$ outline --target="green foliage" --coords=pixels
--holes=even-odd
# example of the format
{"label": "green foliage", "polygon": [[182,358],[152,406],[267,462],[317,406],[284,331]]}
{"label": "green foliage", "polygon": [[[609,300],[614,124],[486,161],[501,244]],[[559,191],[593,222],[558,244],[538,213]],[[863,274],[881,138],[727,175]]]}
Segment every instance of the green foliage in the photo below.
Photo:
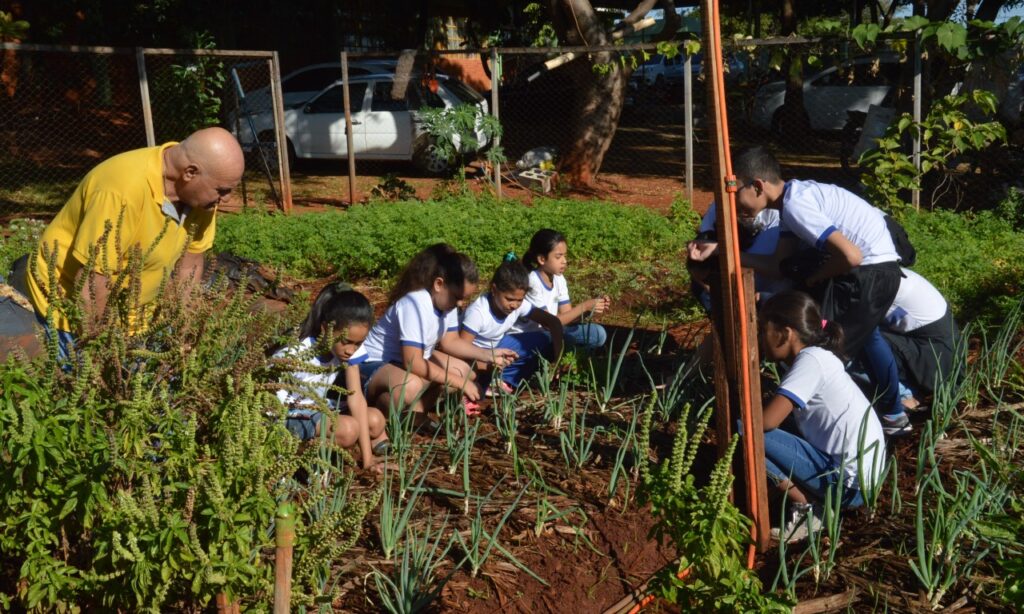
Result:
{"label": "green foliage", "polygon": [[526,20],[523,30],[523,38],[528,41],[529,45],[535,47],[557,47],[559,43],[556,31],[552,23],[544,20],[547,11],[540,3],[532,2],[526,5],[522,12]]}
{"label": "green foliage", "polygon": [[[309,606],[328,589],[332,563],[354,543],[368,509],[376,504],[376,493],[359,496],[349,493],[352,460],[326,440],[298,452],[298,442],[284,427],[284,410],[274,394],[284,365],[269,364],[264,349],[280,340],[279,331],[298,322],[297,309],[284,316],[249,312],[249,298],[224,288],[183,290],[167,288],[158,303],[147,311],[147,329],[131,332],[124,305],[135,305],[141,254],[137,249],[128,257],[124,282],[114,287],[100,333],[79,335],[70,361],[58,361],[55,350],[32,362],[9,361],[0,366],[0,453],[6,469],[0,477],[0,552],[20,580],[5,599],[27,609],[62,610],[78,607],[108,611],[160,611],[203,608],[220,592],[248,607],[266,607],[272,592],[273,523],[280,500],[298,500],[294,603]],[[300,470],[316,478],[308,485],[297,482],[293,476]],[[76,297],[53,297],[67,311]]]}
{"label": "green foliage", "polygon": [[[484,142],[492,142],[502,134],[501,122],[495,116],[483,113],[478,106],[471,104],[461,104],[450,108],[442,108],[422,107],[417,114],[423,129],[430,137],[439,154],[452,163],[458,162],[457,169],[460,175],[464,172],[463,158],[466,154],[477,152]],[[492,146],[486,153],[487,160],[493,164],[505,162],[502,148]]]}
{"label": "green foliage", "polygon": [[533,233],[543,227],[557,228],[569,237],[570,255],[575,261],[640,265],[647,260],[672,257],[682,249],[691,235],[678,232],[661,216],[646,209],[596,201],[537,199],[531,208],[514,202],[501,202],[487,197],[468,196],[441,201],[382,203],[355,206],[344,212],[313,213],[296,216],[256,213],[247,213],[219,219],[215,249],[283,267],[295,275],[320,276],[337,272],[348,278],[371,277],[392,277],[424,246],[440,241],[449,242],[474,258],[483,274],[496,268],[506,251],[524,252]]}
{"label": "green foliage", "polygon": [[416,192],[413,186],[393,173],[389,173],[380,178],[380,182],[371,189],[371,198],[389,201],[410,200],[416,198]]}
{"label": "green foliage", "polygon": [[[640,455],[640,472],[643,481],[641,495],[651,503],[651,511],[657,519],[651,535],[660,540],[668,539],[674,544],[679,555],[678,565],[671,565],[659,572],[651,582],[652,591],[687,611],[742,612],[789,612],[792,604],[784,596],[764,591],[756,572],[745,567],[745,550],[749,543],[750,523],[729,500],[732,484],[731,461],[738,439],[734,437],[726,454],[717,462],[707,485],[698,489],[691,471],[710,412],[706,413],[688,429],[688,407],[679,421],[671,456],[652,469],[645,453]],[[658,397],[654,393],[645,411],[640,441],[649,446],[651,421]]]}
{"label": "green foliage", "polygon": [[37,245],[45,225],[42,221],[30,219],[13,220],[6,230],[6,236],[0,235],[0,276],[6,276],[14,260],[32,251]]}
{"label": "green foliage", "polygon": [[990,211],[974,213],[959,213],[943,210],[930,212],[905,211],[899,217],[919,255],[914,270],[929,279],[950,302],[962,324],[979,319],[986,323],[1000,319],[1019,299],[1024,281],[1024,234],[1015,231],[1010,221]]}
{"label": "green foliage", "polygon": [[29,21],[21,20],[16,20],[10,12],[0,11],[0,41],[19,41],[24,39],[30,27]]}
{"label": "green foliage", "polygon": [[[210,56],[194,56],[187,63],[170,65],[156,72],[152,79],[154,122],[157,132],[165,138],[159,140],[180,139],[201,128],[217,125],[220,121],[221,99],[226,81],[225,67],[222,61]],[[195,35],[192,44],[196,49],[214,49],[216,45],[211,34],[204,32]]]}
{"label": "green foliage", "polygon": [[[940,175],[951,170],[964,155],[982,151],[992,146],[1006,141],[1006,129],[999,121],[977,122],[970,118],[965,107],[970,101],[988,117],[994,117],[998,104],[994,95],[983,90],[975,90],[968,94],[946,96],[935,101],[925,118],[919,123],[914,121],[910,114],[904,113],[888,128],[876,147],[861,155],[860,163],[866,170],[862,177],[868,195],[873,202],[891,210],[897,210],[906,206],[905,196],[908,190],[921,189],[925,177],[931,173]],[[906,151],[904,145],[908,139],[921,139],[921,169],[920,174],[914,165],[912,155]]]}

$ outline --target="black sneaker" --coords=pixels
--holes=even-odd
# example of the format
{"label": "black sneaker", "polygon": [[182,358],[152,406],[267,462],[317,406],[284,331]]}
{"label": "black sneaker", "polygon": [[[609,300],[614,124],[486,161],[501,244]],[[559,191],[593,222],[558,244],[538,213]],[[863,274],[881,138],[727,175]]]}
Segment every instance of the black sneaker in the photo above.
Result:
{"label": "black sneaker", "polygon": [[912,432],[912,426],[905,411],[897,414],[883,415],[880,419],[884,434],[887,436],[897,436],[906,435]]}

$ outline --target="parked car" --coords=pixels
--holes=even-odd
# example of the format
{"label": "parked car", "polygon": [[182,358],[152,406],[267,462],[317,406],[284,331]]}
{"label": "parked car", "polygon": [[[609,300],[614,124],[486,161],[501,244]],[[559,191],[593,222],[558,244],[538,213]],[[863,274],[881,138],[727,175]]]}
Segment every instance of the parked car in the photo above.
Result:
{"label": "parked car", "polygon": [[[871,105],[881,105],[898,81],[900,68],[896,56],[857,58],[837,66],[832,66],[805,79],[803,85],[804,104],[812,129],[820,131],[840,131],[847,122],[847,111],[860,111],[866,113]],[[756,92],[750,120],[757,127],[781,134],[781,110],[784,103],[786,85],[784,81],[774,81],[764,85]]]}
{"label": "parked car", "polygon": [[[282,76],[281,85],[283,102],[285,107],[293,106],[307,101],[335,81],[341,78],[341,62],[310,64]],[[349,77],[394,72],[397,60],[379,60],[349,61]],[[249,109],[255,111],[272,108],[272,99],[270,86],[269,85],[244,92]]]}
{"label": "parked car", "polygon": [[[450,108],[462,104],[476,105],[481,115],[488,113],[487,101],[480,94],[459,80],[443,76],[427,82],[420,73],[412,73],[404,92],[397,91],[394,74],[376,73],[349,78],[350,106],[353,130],[353,146],[357,158],[371,160],[408,160],[429,173],[442,173],[448,169],[448,160],[440,156],[430,137],[418,126],[417,111],[423,107]],[[284,113],[287,152],[290,162],[299,159],[346,159],[348,155],[343,99],[343,81],[337,79],[305,102],[289,106]],[[264,147],[275,142],[273,112],[268,109],[251,114],[255,131]],[[245,151],[252,151],[255,146],[253,131],[242,121],[240,134],[235,134]],[[478,131],[477,139],[481,148],[487,145],[487,139]]]}
{"label": "parked car", "polygon": [[[637,68],[631,76],[632,85],[637,86],[641,85],[658,87],[670,85],[677,85],[683,82],[686,63],[686,58],[685,54],[679,54],[670,59],[660,54],[656,54],[649,60]],[[728,67],[725,77],[728,83],[738,78],[746,68],[746,64],[738,55],[729,55],[725,61]],[[702,71],[702,54],[697,53],[691,57],[691,75],[695,80]]]}

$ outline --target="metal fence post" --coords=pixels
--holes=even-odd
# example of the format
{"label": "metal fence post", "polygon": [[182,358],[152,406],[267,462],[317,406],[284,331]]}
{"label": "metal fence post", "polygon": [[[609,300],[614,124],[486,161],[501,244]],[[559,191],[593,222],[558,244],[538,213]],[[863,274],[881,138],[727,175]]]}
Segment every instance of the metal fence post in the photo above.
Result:
{"label": "metal fence post", "polygon": [[[496,48],[491,48],[491,111],[494,118],[499,121],[499,87],[501,76],[501,58]],[[502,198],[501,177],[501,165],[500,161],[495,161],[493,171],[496,196],[499,200]],[[497,134],[491,148],[496,148],[500,147],[501,134]]]}
{"label": "metal fence post", "polygon": [[348,59],[348,55],[347,51],[341,51],[341,60],[343,87],[343,99],[346,133],[349,186],[349,205],[355,204],[355,157],[349,86]]}
{"label": "metal fence post", "polygon": [[[920,44],[921,40],[920,33],[916,33],[914,39],[914,55],[913,106],[913,121],[919,126],[922,119],[922,65]],[[913,162],[919,176],[921,172],[921,136],[919,130],[913,141]],[[915,188],[912,192],[912,203],[916,211],[920,211],[920,190]]]}
{"label": "metal fence post", "polygon": [[156,145],[150,96],[145,61],[145,50],[140,47],[136,47],[136,58],[138,74],[144,125],[147,143],[148,148]]}
{"label": "metal fence post", "polygon": [[277,145],[282,204],[282,209],[287,214],[292,212],[292,198],[289,161],[287,151],[287,139],[284,127],[284,114],[283,95],[281,89],[281,80],[279,58],[278,52],[274,51],[269,62],[271,88]]}
{"label": "metal fence post", "polygon": [[692,105],[693,101],[692,92],[692,56],[687,55],[684,65],[684,73],[683,77],[684,87],[684,112],[685,148],[685,177],[687,198],[692,208],[693,202],[693,126]]}

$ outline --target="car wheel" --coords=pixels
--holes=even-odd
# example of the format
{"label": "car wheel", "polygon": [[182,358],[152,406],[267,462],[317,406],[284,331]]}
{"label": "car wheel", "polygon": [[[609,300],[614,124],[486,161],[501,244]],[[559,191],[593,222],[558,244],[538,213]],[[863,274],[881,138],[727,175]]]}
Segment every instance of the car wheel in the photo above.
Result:
{"label": "car wheel", "polygon": [[416,167],[425,172],[431,175],[441,175],[445,174],[449,171],[451,166],[447,158],[442,155],[434,140],[428,137],[424,137],[419,140],[413,152],[413,162]]}

